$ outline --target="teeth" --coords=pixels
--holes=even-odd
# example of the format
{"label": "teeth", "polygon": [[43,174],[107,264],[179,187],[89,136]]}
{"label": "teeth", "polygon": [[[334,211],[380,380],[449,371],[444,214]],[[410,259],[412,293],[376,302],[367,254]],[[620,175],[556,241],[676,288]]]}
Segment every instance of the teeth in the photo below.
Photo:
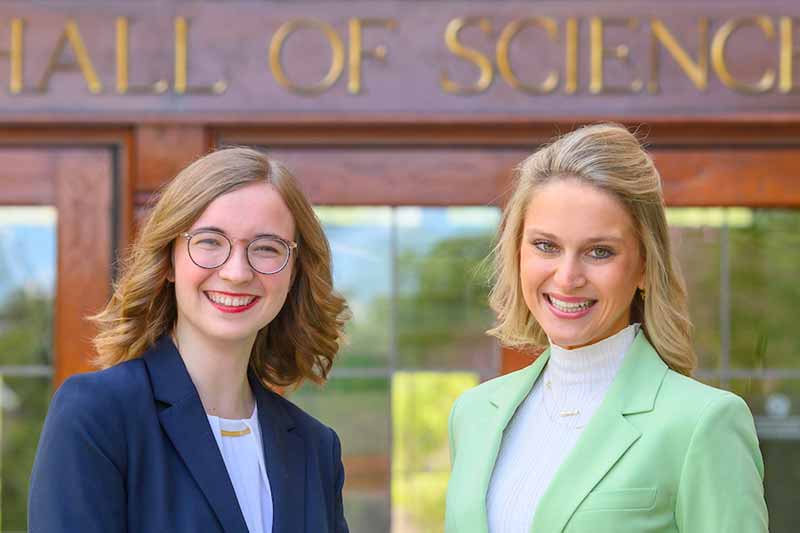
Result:
{"label": "teeth", "polygon": [[585,300],[579,303],[572,303],[561,301],[549,295],[548,296],[549,301],[558,309],[563,312],[576,312],[587,309],[593,304],[593,300]]}
{"label": "teeth", "polygon": [[208,292],[207,295],[213,302],[230,307],[238,307],[250,304],[255,298],[254,296],[236,297],[232,297],[227,295],[223,295],[211,292]]}

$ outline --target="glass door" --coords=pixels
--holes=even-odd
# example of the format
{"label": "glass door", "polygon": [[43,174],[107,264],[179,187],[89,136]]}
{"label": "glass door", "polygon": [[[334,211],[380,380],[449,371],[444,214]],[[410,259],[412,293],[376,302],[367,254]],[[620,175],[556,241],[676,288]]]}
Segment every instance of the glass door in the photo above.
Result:
{"label": "glass door", "polygon": [[27,532],[27,499],[29,478],[41,428],[52,392],[70,374],[89,369],[91,325],[83,318],[100,307],[107,297],[110,283],[114,215],[112,211],[113,161],[112,148],[33,148],[0,146],[0,249],[0,533]]}

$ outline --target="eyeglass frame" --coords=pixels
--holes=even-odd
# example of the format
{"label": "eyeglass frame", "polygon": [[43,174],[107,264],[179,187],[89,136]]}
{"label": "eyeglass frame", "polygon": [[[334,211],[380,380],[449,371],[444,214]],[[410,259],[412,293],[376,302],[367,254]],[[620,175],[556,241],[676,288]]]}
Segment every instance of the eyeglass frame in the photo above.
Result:
{"label": "eyeglass frame", "polygon": [[[185,232],[180,234],[180,237],[185,238],[187,243],[187,253],[193,264],[200,268],[208,270],[213,270],[221,267],[227,263],[233,253],[234,241],[243,241],[246,239],[236,239],[232,240],[229,236],[220,231],[209,229],[200,229],[193,232]],[[288,240],[276,235],[261,235],[248,241],[245,247],[245,257],[250,268],[257,273],[264,275],[271,275],[279,273],[284,270],[290,261],[294,250],[298,249],[298,244],[294,241]],[[229,244],[229,250],[227,255],[224,260],[217,265],[212,267],[208,267],[198,264],[192,256],[190,249],[191,239],[195,236],[202,233],[212,233],[223,237]],[[250,260],[249,251],[250,246],[255,242],[262,239],[270,239],[278,241],[287,247],[288,251],[286,259],[280,268],[271,272],[263,272],[254,267]]]}

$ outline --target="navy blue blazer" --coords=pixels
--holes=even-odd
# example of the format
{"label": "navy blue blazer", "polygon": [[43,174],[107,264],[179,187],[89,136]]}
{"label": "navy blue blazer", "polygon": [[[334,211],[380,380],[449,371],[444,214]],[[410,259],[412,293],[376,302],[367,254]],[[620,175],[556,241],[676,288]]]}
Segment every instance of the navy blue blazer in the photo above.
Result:
{"label": "navy blue blazer", "polygon": [[[169,337],[164,336],[141,357],[99,372],[73,376],[62,385],[52,400],[42,432],[31,477],[28,515],[29,533],[247,533],[247,527],[220,452],[198,394],[182,360]],[[279,395],[263,387],[251,376],[250,380],[257,403],[267,471],[271,487],[274,515],[272,531],[276,533],[340,533],[349,531],[343,514],[342,493],[344,478],[339,438],[333,431]]]}

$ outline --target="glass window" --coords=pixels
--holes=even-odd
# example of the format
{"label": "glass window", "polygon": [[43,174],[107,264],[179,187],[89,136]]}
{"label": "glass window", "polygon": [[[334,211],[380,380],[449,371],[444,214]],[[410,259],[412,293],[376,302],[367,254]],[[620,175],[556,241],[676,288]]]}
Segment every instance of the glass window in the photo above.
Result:
{"label": "glass window", "polygon": [[27,531],[26,511],[29,478],[40,433],[50,396],[53,354],[52,325],[56,262],[56,214],[54,208],[40,207],[1,207],[0,212],[0,448],[0,531]]}
{"label": "glass window", "polygon": [[468,368],[479,370],[487,377],[494,377],[497,367],[495,341],[484,333],[493,320],[493,314],[487,304],[487,275],[483,263],[490,251],[499,219],[499,211],[493,208],[427,208],[405,207],[396,209],[397,252],[396,264],[397,274],[397,332],[398,366],[405,368],[451,369]]}
{"label": "glass window", "polygon": [[346,516],[352,532],[389,531],[390,515],[389,501],[390,497],[389,482],[390,428],[387,415],[390,409],[390,386],[387,377],[332,378],[323,388],[308,383],[291,396],[292,401],[311,414],[335,429],[341,440],[346,476],[344,499]]}
{"label": "glass window", "polygon": [[797,275],[800,270],[800,211],[754,209],[748,224],[729,227],[731,308],[731,359],[733,367],[745,369],[774,368],[789,368],[800,369],[800,336],[797,329],[797,313],[800,308],[800,286]]}
{"label": "glass window", "polygon": [[386,368],[389,364],[391,326],[390,308],[392,288],[392,251],[391,247],[392,211],[387,207],[352,207],[344,208],[318,207],[316,211],[323,225],[331,246],[334,263],[334,287],[346,297],[354,318],[347,324],[347,343],[335,368]]}
{"label": "glass window", "polygon": [[324,389],[308,384],[291,394],[292,400],[336,430],[341,439],[347,476],[344,498],[348,522],[353,533],[443,531],[445,486],[450,472],[447,421],[453,401],[464,390],[499,373],[499,351],[495,342],[484,334],[494,320],[487,304],[488,287],[481,263],[487,255],[500,218],[499,209],[488,207],[322,207],[316,209],[332,246],[335,287],[347,297],[354,316],[347,329],[348,341],[332,371],[332,377]]}
{"label": "glass window", "polygon": [[392,461],[392,532],[443,532],[446,488],[450,470],[448,430],[448,419],[454,401],[462,392],[479,384],[479,375],[474,372],[399,371],[394,374],[392,380],[392,416],[393,438]]}
{"label": "glass window", "polygon": [[670,235],[686,282],[689,299],[689,310],[695,329],[695,347],[701,368],[710,369],[718,368],[720,364],[720,259],[720,229],[718,224],[714,225],[709,223],[710,213],[704,209],[669,209],[668,214],[668,221],[670,225]]}

